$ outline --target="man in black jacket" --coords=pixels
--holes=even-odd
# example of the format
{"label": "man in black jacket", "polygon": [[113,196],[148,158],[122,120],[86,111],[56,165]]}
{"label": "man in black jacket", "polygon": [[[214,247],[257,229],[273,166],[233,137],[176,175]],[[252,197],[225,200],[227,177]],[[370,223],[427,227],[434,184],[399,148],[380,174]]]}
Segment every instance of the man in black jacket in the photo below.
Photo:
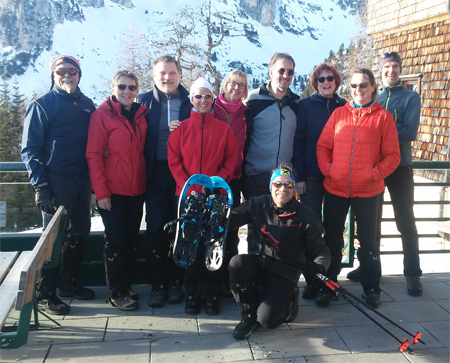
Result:
{"label": "man in black jacket", "polygon": [[[323,227],[314,212],[296,200],[294,196],[295,186],[295,177],[291,168],[283,163],[272,173],[269,186],[270,194],[251,198],[231,211],[229,230],[236,229],[245,224],[252,223],[255,232],[250,240],[254,254],[237,255],[232,258],[229,265],[230,286],[237,302],[241,305],[242,319],[233,332],[234,339],[247,339],[260,325],[268,329],[276,328],[283,323],[293,321],[298,314],[298,289],[297,284],[301,273],[307,272],[310,276],[315,276],[319,273],[325,273],[330,263],[330,253],[322,237]],[[305,250],[311,257],[311,262],[305,263]]]}
{"label": "man in black jacket", "polygon": [[78,284],[75,280],[81,268],[83,248],[83,238],[90,233],[90,207],[91,187],[85,155],[90,115],[95,109],[94,102],[80,92],[78,85],[82,74],[80,64],[73,56],[60,56],[53,59],[50,64],[52,86],[49,92],[30,103],[26,111],[23,130],[21,156],[27,168],[30,181],[36,192],[36,203],[42,212],[44,229],[48,224],[57,207],[63,205],[67,211],[67,219],[64,239],[61,246],[60,266],[42,270],[37,287],[37,298],[39,308],[55,315],[64,315],[70,311],[70,307],[59,299],[56,293],[57,287],[59,296],[78,299],[90,299],[94,297],[94,292]]}
{"label": "man in black jacket", "polygon": [[176,219],[177,205],[175,194],[176,183],[169,169],[167,158],[167,141],[171,131],[179,125],[181,121],[190,117],[191,105],[189,98],[189,92],[180,84],[181,68],[175,58],[166,55],[159,58],[153,63],[153,77],[155,84],[154,90],[137,95],[137,102],[148,107],[150,110],[146,117],[148,125],[145,152],[147,169],[146,214],[146,229],[144,241],[145,258],[148,266],[152,288],[149,301],[149,305],[153,307],[162,307],[166,300],[173,304],[182,302],[183,298],[181,288],[183,271],[173,263],[170,254],[170,244],[167,232],[163,230],[165,224],[170,221]]}

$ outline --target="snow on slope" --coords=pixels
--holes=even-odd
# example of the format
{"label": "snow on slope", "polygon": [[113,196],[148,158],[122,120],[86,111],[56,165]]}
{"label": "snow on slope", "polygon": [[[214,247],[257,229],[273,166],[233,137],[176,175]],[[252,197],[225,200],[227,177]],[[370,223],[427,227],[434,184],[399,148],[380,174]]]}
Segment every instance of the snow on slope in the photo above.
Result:
{"label": "snow on slope", "polygon": [[[80,60],[83,74],[80,85],[83,92],[94,99],[98,104],[101,100],[101,93],[109,93],[109,83],[119,66],[119,59],[126,52],[120,44],[125,39],[131,40],[131,31],[138,36],[142,33],[150,39],[163,39],[168,29],[167,20],[174,17],[180,8],[193,3],[186,0],[171,0],[169,7],[166,1],[148,0],[133,0],[133,8],[125,8],[108,0],[105,0],[105,8],[84,7],[85,22],[67,22],[57,25],[55,29],[52,50],[43,52],[37,60],[35,69],[30,68],[23,76],[18,77],[21,92],[30,98],[33,93],[41,94],[49,90],[50,82],[49,60],[59,54],[72,54]],[[275,23],[282,32],[277,31],[274,27],[264,27],[254,20],[239,20],[253,26],[258,31],[261,48],[251,43],[244,37],[225,38],[222,46],[215,48],[219,59],[215,64],[224,74],[231,69],[227,65],[233,61],[240,61],[252,67],[254,77],[267,76],[267,68],[262,65],[268,62],[273,53],[279,51],[289,52],[296,60],[296,74],[309,74],[315,65],[323,61],[332,49],[335,53],[343,42],[346,47],[356,32],[357,16],[349,16],[348,11],[343,11],[331,0],[311,0],[307,2],[298,0],[278,0],[277,7],[288,9],[282,20],[278,10]],[[234,9],[238,8],[239,0],[228,0],[227,4],[212,1],[217,10]],[[279,23],[288,18],[291,29],[300,30],[308,28],[316,30],[307,31],[301,36],[286,31]],[[160,55],[160,49],[153,49],[153,54],[148,55],[150,62]],[[206,34],[196,36],[196,42],[206,41]]]}

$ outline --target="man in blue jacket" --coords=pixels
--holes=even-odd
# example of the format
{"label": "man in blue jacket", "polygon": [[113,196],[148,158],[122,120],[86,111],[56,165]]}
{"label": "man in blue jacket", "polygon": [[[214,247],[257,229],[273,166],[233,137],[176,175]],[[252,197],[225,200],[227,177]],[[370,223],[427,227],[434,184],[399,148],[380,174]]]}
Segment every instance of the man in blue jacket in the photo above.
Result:
{"label": "man in blue jacket", "polygon": [[148,125],[145,152],[147,169],[146,214],[146,229],[144,241],[145,258],[148,266],[152,288],[149,301],[150,307],[162,307],[166,300],[173,304],[182,302],[183,296],[181,289],[183,270],[174,264],[170,252],[170,242],[164,226],[167,222],[176,219],[177,209],[177,200],[175,196],[176,183],[169,169],[167,158],[167,141],[171,131],[179,125],[181,121],[190,117],[191,105],[189,98],[189,92],[180,84],[181,72],[180,66],[176,59],[167,55],[159,58],[153,63],[153,78],[155,85],[154,90],[137,95],[137,102],[148,107],[150,110],[146,117]]}
{"label": "man in blue jacket", "polygon": [[[379,67],[382,78],[383,86],[379,95],[379,103],[392,114],[396,123],[400,147],[401,161],[396,170],[384,180],[389,191],[394,211],[396,224],[402,239],[404,258],[404,272],[407,282],[407,293],[412,296],[421,296],[423,289],[420,279],[422,272],[420,266],[418,236],[413,208],[414,204],[414,185],[412,165],[411,142],[416,139],[420,118],[421,103],[419,93],[405,89],[400,79],[402,64],[401,56],[395,52],[382,54]],[[349,273],[347,277],[354,280],[359,278],[358,269]],[[377,234],[381,237],[381,230]]]}
{"label": "man in blue jacket", "polygon": [[55,315],[64,315],[70,311],[70,307],[59,299],[56,293],[57,288],[60,297],[80,299],[92,299],[95,292],[78,284],[75,280],[81,268],[83,248],[83,238],[90,233],[90,206],[91,188],[85,154],[90,115],[95,109],[92,100],[82,94],[78,86],[82,74],[79,61],[71,56],[60,56],[53,59],[50,64],[52,86],[49,92],[30,103],[26,111],[23,131],[21,156],[26,166],[31,184],[35,188],[37,206],[42,210],[44,228],[48,225],[57,207],[63,205],[67,211],[65,237],[62,243],[60,255],[60,267],[42,270],[37,289],[37,298],[39,308]]}

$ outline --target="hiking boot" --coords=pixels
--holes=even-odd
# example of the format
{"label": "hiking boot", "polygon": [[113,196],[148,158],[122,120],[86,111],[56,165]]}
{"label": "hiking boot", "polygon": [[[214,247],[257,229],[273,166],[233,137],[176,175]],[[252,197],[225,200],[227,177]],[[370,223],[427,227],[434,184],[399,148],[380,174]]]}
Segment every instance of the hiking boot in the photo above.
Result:
{"label": "hiking boot", "polygon": [[407,284],[407,293],[412,296],[421,296],[422,294],[423,288],[420,280],[420,276],[406,276]]}
{"label": "hiking boot", "polygon": [[181,285],[179,284],[173,284],[175,285],[170,285],[168,288],[167,301],[169,304],[177,304],[182,302],[183,300],[183,293],[181,289]]}
{"label": "hiking boot", "polygon": [[220,314],[220,308],[218,298],[214,296],[214,297],[207,298],[206,303],[205,309],[205,313],[209,315],[216,315]]}
{"label": "hiking boot", "polygon": [[255,329],[256,330],[260,325],[257,321],[255,316],[253,316],[250,314],[243,314],[241,322],[235,327],[233,334],[233,338],[240,340],[246,339],[251,336],[251,335]]}
{"label": "hiking boot", "polygon": [[336,296],[332,294],[331,290],[327,288],[320,288],[319,291],[314,299],[315,303],[320,307],[328,307],[330,304],[331,300],[337,300]]}
{"label": "hiking boot", "polygon": [[355,268],[357,269],[351,271],[347,274],[347,278],[352,281],[359,282],[360,280],[360,267]]}
{"label": "hiking boot", "polygon": [[70,306],[62,301],[57,297],[49,297],[51,298],[39,300],[38,303],[38,309],[42,311],[48,312],[49,314],[56,315],[65,315],[69,313],[70,311]]}
{"label": "hiking boot", "polygon": [[75,282],[71,282],[66,284],[61,284],[57,290],[60,297],[69,298],[73,298],[79,300],[87,300],[94,299],[95,295],[94,291],[83,286]]}
{"label": "hiking boot", "polygon": [[305,299],[314,299],[318,293],[319,291],[319,286],[318,288],[317,284],[310,284],[308,283],[303,289],[302,294],[302,298]]}
{"label": "hiking boot", "polygon": [[366,299],[366,304],[374,308],[378,308],[380,304],[380,293],[376,292],[369,292],[371,293],[363,294],[362,297]]}
{"label": "hiking boot", "polygon": [[166,293],[163,285],[160,285],[159,287],[152,289],[149,299],[148,304],[151,307],[158,308],[163,307],[165,303]]}
{"label": "hiking boot", "polygon": [[199,303],[198,299],[196,299],[192,296],[188,296],[187,301],[186,299],[185,313],[190,315],[194,315],[198,314],[200,310]]}
{"label": "hiking boot", "polygon": [[131,295],[128,294],[128,289],[126,293],[118,292],[117,292],[113,290],[110,292],[110,296],[108,300],[108,301],[112,306],[116,307],[120,310],[125,311],[129,311],[134,310],[139,308],[139,302],[131,298]]}

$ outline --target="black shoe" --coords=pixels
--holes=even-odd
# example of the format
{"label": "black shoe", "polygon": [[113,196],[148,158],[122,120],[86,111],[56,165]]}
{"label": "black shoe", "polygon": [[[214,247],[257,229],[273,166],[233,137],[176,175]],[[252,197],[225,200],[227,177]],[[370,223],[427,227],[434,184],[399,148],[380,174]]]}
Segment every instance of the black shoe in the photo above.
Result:
{"label": "black shoe", "polygon": [[317,284],[307,284],[303,289],[302,294],[302,298],[305,299],[314,299],[319,291],[319,286],[318,288]]}
{"label": "black shoe", "polygon": [[355,268],[357,269],[351,271],[347,274],[347,278],[352,281],[359,282],[360,280],[360,267]]}
{"label": "black shoe", "polygon": [[253,316],[249,314],[247,314],[242,316],[242,320],[241,321],[235,328],[233,333],[233,337],[238,340],[241,340],[246,339],[251,336],[252,332],[257,329],[260,325],[256,320],[256,317]]}
{"label": "black shoe", "polygon": [[371,293],[363,294],[362,297],[366,299],[366,304],[374,308],[378,308],[380,304],[380,293],[376,292],[369,292]]}
{"label": "black shoe", "polygon": [[319,291],[314,299],[315,303],[320,307],[327,307],[329,306],[332,299],[332,294],[328,288],[320,288]]}
{"label": "black shoe", "polygon": [[216,315],[220,314],[220,309],[219,302],[217,297],[211,297],[206,299],[205,313],[209,315]]}
{"label": "black shoe", "polygon": [[70,312],[70,306],[62,301],[57,297],[50,297],[52,298],[44,299],[38,301],[38,308],[39,310],[48,312],[49,314],[56,315],[65,315]]}
{"label": "black shoe", "polygon": [[198,314],[200,310],[199,307],[199,301],[192,296],[188,296],[186,301],[185,312],[185,313],[190,315],[194,315]]}
{"label": "black shoe", "polygon": [[139,303],[135,299],[131,298],[132,294],[129,294],[129,290],[126,290],[126,292],[116,291],[118,290],[112,290],[111,292],[110,290],[110,295],[107,301],[113,306],[118,308],[120,310],[124,311],[128,311],[135,310],[139,308]]}
{"label": "black shoe", "polygon": [[176,284],[168,286],[167,301],[170,304],[177,304],[182,302],[183,300],[183,293],[181,289],[181,285],[179,284]]}
{"label": "black shoe", "polygon": [[137,293],[130,289],[126,289],[129,291],[127,291],[127,295],[131,300],[138,301],[139,299],[139,295]]}
{"label": "black shoe", "polygon": [[153,288],[150,294],[148,305],[151,307],[158,308],[163,307],[165,303],[166,293],[163,285],[158,286],[160,287]]}
{"label": "black shoe", "polygon": [[292,300],[288,308],[288,314],[285,321],[287,323],[294,321],[298,315],[299,307],[298,301],[299,291],[298,287],[295,287],[294,290],[294,295]]}
{"label": "black shoe", "polygon": [[412,296],[421,296],[423,291],[423,288],[420,280],[420,276],[406,276],[407,284],[407,293]]}
{"label": "black shoe", "polygon": [[95,295],[94,291],[83,286],[75,282],[72,282],[67,284],[61,284],[57,290],[60,297],[68,298],[72,298],[80,300],[87,300],[94,299]]}

